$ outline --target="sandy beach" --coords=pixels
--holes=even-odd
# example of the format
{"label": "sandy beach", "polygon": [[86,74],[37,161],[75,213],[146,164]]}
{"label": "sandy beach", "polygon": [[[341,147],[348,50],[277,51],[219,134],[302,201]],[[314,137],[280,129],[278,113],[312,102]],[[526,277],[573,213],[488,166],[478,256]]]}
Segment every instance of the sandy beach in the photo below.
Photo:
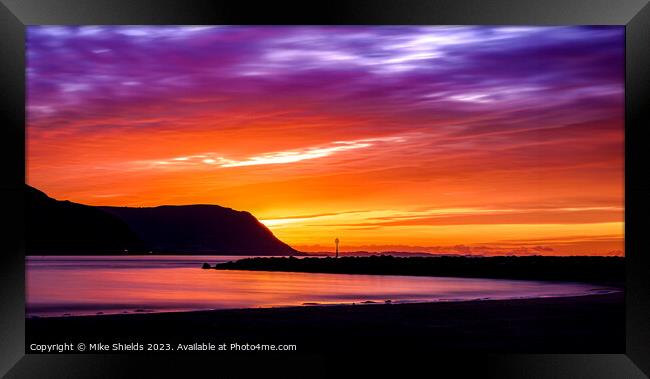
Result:
{"label": "sandy beach", "polygon": [[126,343],[207,343],[296,344],[298,353],[354,352],[359,351],[471,350],[531,353],[618,353],[624,351],[625,312],[624,293],[620,293],[567,297],[512,300],[403,304],[379,304],[248,309],[163,313],[44,318],[26,319],[27,348],[32,344],[77,342]]}

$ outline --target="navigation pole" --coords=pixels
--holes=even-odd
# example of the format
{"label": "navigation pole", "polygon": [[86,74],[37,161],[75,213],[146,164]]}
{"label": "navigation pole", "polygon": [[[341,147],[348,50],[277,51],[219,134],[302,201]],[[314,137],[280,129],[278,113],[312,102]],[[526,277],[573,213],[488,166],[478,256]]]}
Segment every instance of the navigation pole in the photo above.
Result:
{"label": "navigation pole", "polygon": [[335,240],[336,250],[336,256],[334,257],[338,258],[339,252],[339,240],[338,236]]}

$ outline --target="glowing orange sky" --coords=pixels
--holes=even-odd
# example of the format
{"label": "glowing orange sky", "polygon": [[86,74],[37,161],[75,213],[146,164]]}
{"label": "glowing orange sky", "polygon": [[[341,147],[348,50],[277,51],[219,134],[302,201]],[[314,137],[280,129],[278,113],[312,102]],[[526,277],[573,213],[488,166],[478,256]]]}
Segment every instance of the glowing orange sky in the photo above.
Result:
{"label": "glowing orange sky", "polygon": [[[28,73],[27,182],[52,197],[93,205],[145,206],[204,203],[250,211],[282,240],[302,251],[332,251],[334,237],[340,237],[342,250],[388,250],[475,254],[623,254],[623,134],[622,28],[564,28],[308,28],[87,28],[30,27],[28,35]],[[379,51],[388,55],[377,62]]]}

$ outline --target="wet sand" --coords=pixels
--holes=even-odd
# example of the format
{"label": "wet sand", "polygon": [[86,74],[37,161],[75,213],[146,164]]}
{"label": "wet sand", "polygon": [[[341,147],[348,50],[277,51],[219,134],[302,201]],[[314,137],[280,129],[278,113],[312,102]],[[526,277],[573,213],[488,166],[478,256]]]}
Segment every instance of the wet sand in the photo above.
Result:
{"label": "wet sand", "polygon": [[134,314],[26,319],[27,347],[32,343],[99,342],[108,344],[117,343],[205,343],[297,344],[297,352],[283,354],[316,353],[388,352],[473,350],[502,352],[541,353],[620,353],[624,351],[625,314],[624,293],[618,293],[572,297],[407,304],[375,304],[202,311],[176,313]]}

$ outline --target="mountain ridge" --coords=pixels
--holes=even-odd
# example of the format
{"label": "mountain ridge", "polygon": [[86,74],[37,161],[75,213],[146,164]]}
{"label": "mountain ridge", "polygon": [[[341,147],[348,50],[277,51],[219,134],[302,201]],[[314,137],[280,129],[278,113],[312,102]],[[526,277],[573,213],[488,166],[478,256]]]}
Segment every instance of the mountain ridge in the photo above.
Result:
{"label": "mountain ridge", "polygon": [[94,255],[146,253],[192,255],[200,254],[231,255],[298,255],[302,254],[274,236],[272,232],[249,212],[240,211],[214,204],[164,205],[149,207],[127,207],[93,206],[76,203],[66,200],[56,200],[36,188],[25,185],[27,225],[26,232],[26,250],[28,255]]}

